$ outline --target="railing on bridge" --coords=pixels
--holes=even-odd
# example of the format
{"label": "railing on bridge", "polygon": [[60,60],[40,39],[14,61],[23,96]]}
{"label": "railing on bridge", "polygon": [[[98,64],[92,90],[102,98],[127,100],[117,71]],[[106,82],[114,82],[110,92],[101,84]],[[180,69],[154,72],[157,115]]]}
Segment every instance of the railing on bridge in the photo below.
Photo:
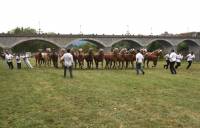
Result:
{"label": "railing on bridge", "polygon": [[0,33],[0,37],[60,37],[65,38],[69,37],[74,38],[176,38],[180,39],[185,38],[200,39],[200,35],[198,36],[197,34],[196,36],[192,35],[187,35],[189,36],[183,35],[128,35],[124,34],[120,35],[113,35],[115,34],[110,35],[106,35],[102,34],[103,35],[93,34],[44,34],[46,33],[42,34],[30,34],[32,35],[28,34],[10,34]]}

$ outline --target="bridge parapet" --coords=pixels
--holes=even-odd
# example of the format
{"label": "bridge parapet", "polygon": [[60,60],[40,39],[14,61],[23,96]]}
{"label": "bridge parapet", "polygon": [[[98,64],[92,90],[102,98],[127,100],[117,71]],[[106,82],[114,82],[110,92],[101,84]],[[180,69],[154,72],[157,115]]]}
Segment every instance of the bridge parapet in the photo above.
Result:
{"label": "bridge parapet", "polygon": [[133,43],[135,43],[141,47],[146,47],[150,44],[156,41],[160,40],[164,41],[163,45],[166,46],[175,47],[179,44],[184,41],[188,41],[188,40],[192,42],[197,45],[195,47],[199,48],[200,46],[200,37],[186,36],[154,36],[126,35],[94,35],[96,34],[88,35],[79,35],[81,34],[75,35],[70,35],[72,34],[64,35],[49,35],[45,34],[35,35],[20,35],[4,34],[0,34],[0,47],[5,48],[11,48],[21,43],[31,40],[41,40],[52,43],[61,48],[64,47],[66,47],[73,43],[74,41],[81,40],[85,40],[93,42],[102,46],[102,47],[106,47],[110,48],[111,47],[115,44],[121,41],[129,41]]}

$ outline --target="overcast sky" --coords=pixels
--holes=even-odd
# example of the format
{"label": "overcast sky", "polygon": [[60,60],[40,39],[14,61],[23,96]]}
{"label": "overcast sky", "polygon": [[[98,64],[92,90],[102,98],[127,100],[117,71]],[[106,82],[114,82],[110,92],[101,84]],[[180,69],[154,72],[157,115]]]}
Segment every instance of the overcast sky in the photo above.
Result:
{"label": "overcast sky", "polygon": [[0,32],[6,32],[18,26],[21,27],[29,27],[37,29],[39,28],[39,23],[40,21],[40,26],[43,32],[52,32],[69,34],[70,33],[76,34],[80,33],[80,25],[81,27],[81,31],[85,34],[125,34],[128,29],[131,34],[151,34],[149,33],[158,34],[162,33],[167,30],[170,33],[179,33],[193,31],[200,31],[200,4],[199,0],[0,0]]}

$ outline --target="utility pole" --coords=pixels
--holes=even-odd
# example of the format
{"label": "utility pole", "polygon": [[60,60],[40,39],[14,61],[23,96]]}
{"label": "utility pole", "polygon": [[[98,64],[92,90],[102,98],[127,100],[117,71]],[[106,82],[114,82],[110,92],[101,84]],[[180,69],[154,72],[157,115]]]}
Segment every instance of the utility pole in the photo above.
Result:
{"label": "utility pole", "polygon": [[152,30],[152,26],[150,29],[150,35],[153,35]]}
{"label": "utility pole", "polygon": [[39,28],[38,29],[38,34],[41,34],[40,21],[38,23],[39,27],[38,25]]}
{"label": "utility pole", "polygon": [[130,35],[129,26],[130,25],[126,25],[127,28],[126,35]]}
{"label": "utility pole", "polygon": [[83,34],[82,29],[82,25],[80,25],[80,34]]}

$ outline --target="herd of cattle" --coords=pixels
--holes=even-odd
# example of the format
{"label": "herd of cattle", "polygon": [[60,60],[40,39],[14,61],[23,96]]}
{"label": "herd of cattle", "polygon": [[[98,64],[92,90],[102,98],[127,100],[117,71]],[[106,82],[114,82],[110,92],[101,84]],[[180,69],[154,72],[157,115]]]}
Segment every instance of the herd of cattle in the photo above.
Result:
{"label": "herd of cattle", "polygon": [[[83,50],[81,49],[76,50],[72,49],[71,50],[71,54],[73,55],[74,65],[75,70],[76,68],[83,69],[84,67],[84,65],[85,61],[87,65],[87,69],[91,69],[95,68],[98,69],[99,67],[100,64],[101,66],[101,68],[110,69],[117,69],[134,68],[134,62],[136,58],[136,50],[134,49],[127,50],[126,48],[121,49],[115,48],[111,51],[113,52],[104,52],[104,50],[103,49],[99,49],[99,51],[95,53],[94,54],[94,50],[90,48],[87,53],[83,53]],[[59,60],[65,52],[65,50],[55,51],[54,49],[52,52],[48,51],[43,52],[39,52],[35,54],[36,66],[41,66],[42,64],[50,66],[51,64],[52,61],[54,66],[54,67],[58,68],[58,63],[62,63],[61,64],[63,67],[63,62]],[[148,68],[149,61],[153,61],[153,66],[156,66],[158,58],[161,54],[162,52],[163,51],[159,49],[152,52],[147,52],[147,50],[145,49],[141,49],[141,52],[144,56],[144,63],[146,62]],[[105,63],[105,68],[104,65],[104,61]]]}

